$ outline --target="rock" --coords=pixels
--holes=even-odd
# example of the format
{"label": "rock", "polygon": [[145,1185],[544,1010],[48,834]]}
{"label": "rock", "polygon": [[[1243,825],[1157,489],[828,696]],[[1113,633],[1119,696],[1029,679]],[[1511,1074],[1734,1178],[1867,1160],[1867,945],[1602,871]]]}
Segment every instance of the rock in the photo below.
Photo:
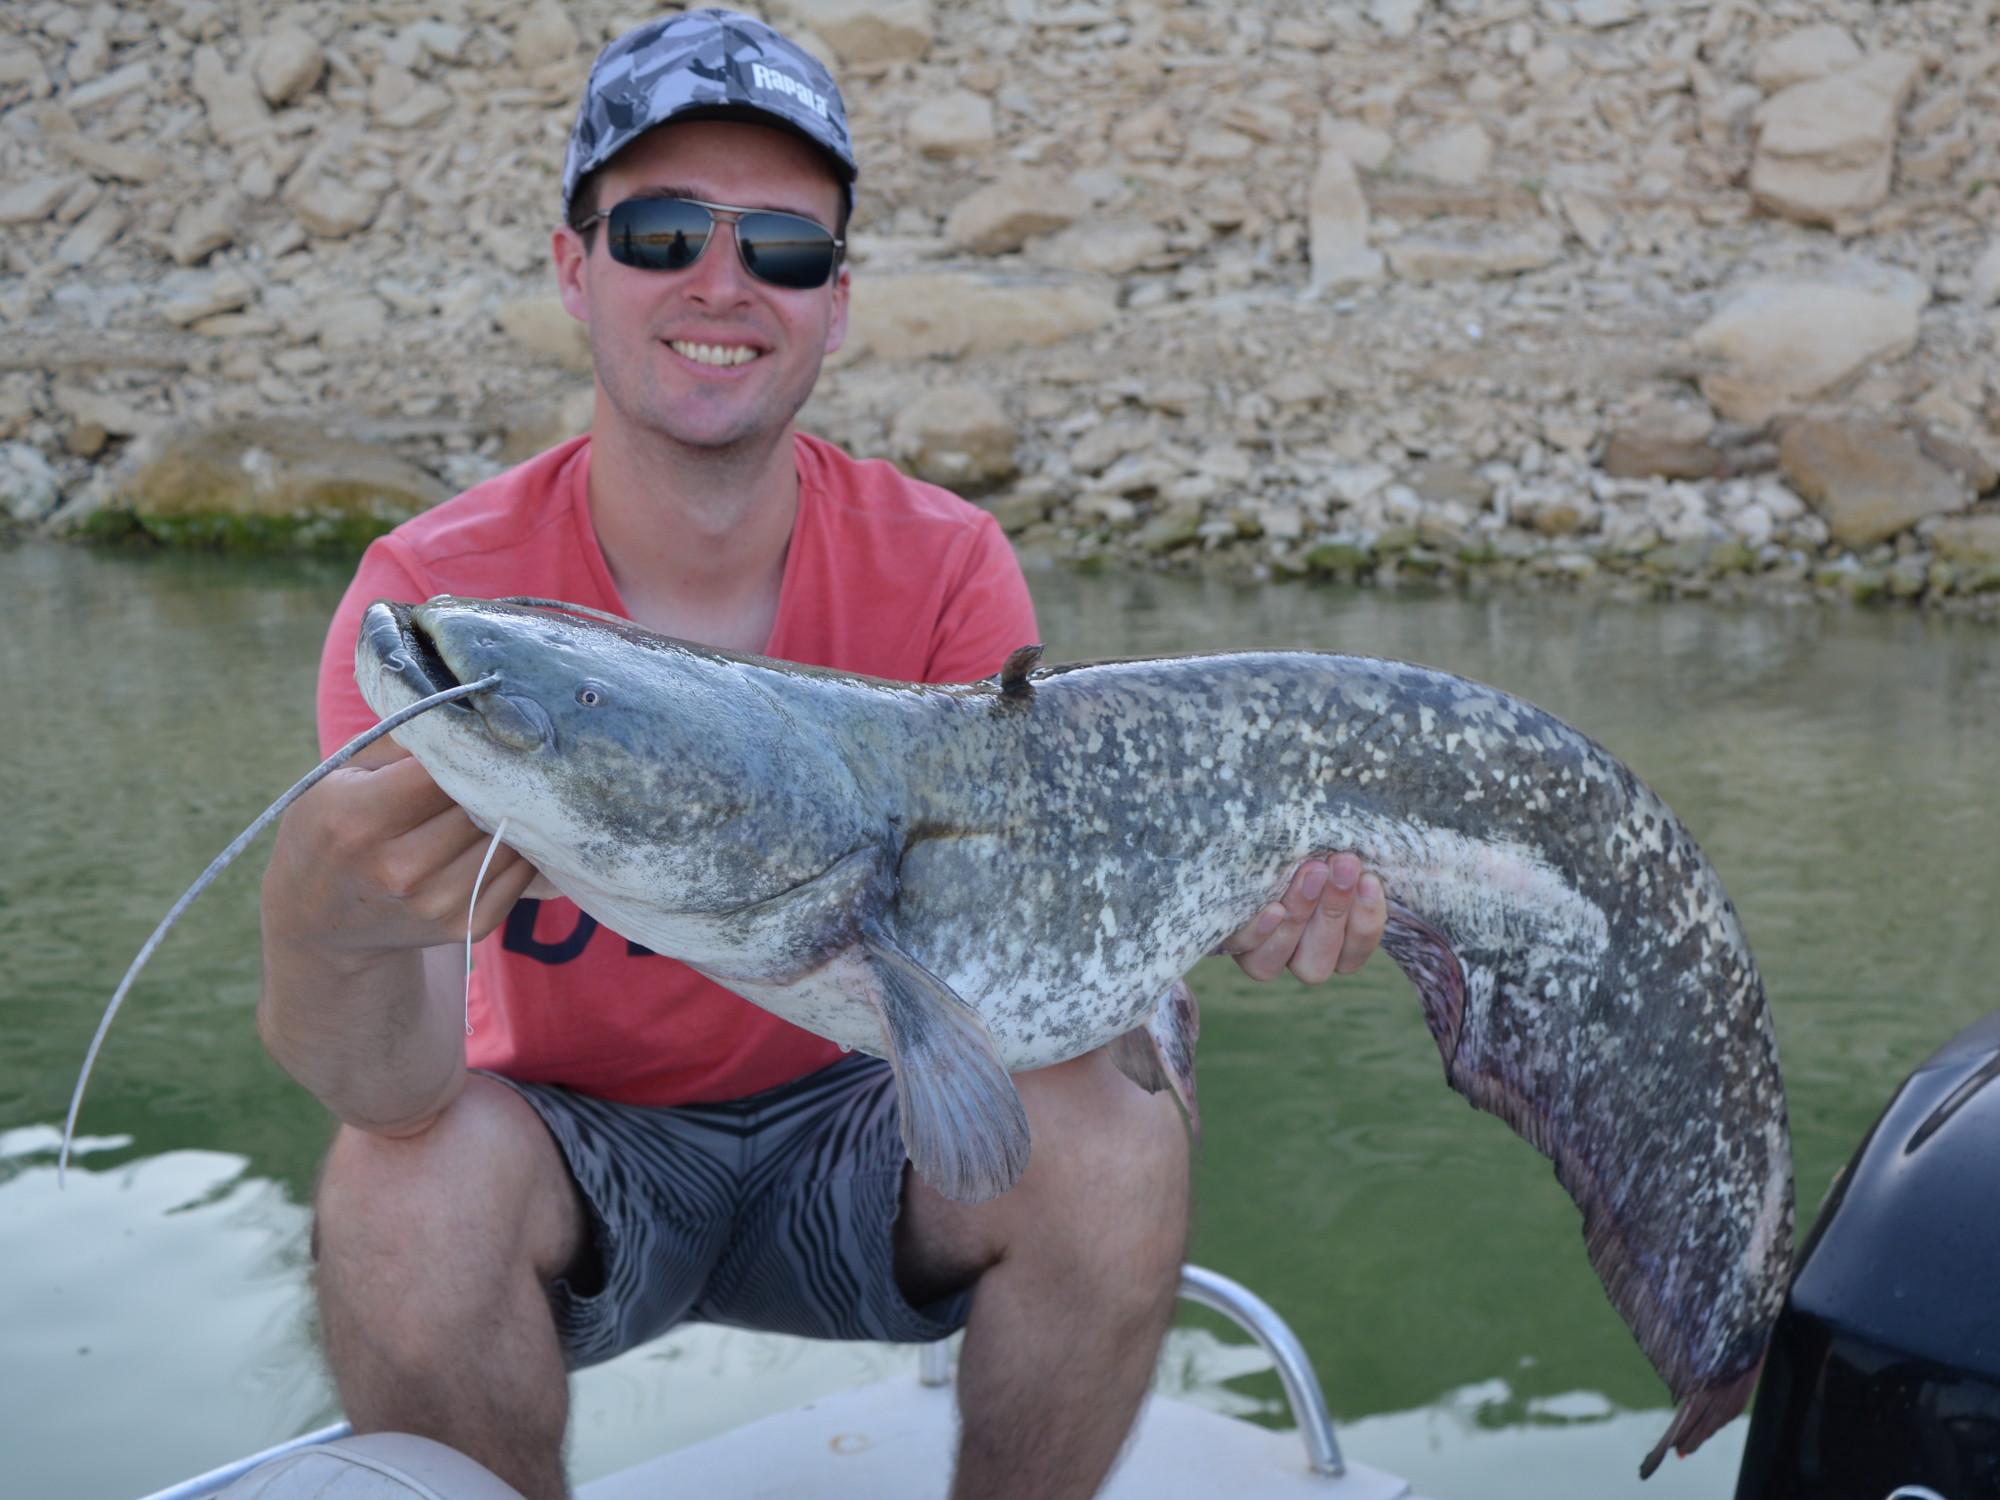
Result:
{"label": "rock", "polygon": [[887,360],[927,360],[1003,352],[1012,348],[1036,348],[1100,328],[1118,316],[1118,303],[1109,287],[1006,284],[964,272],[932,272],[918,276],[856,276],[848,308],[848,336],[835,364],[849,364],[868,354]]}
{"label": "rock", "polygon": [[237,311],[256,298],[256,289],[247,279],[232,270],[212,274],[182,272],[166,278],[156,289],[156,309],[163,319],[174,326],[185,327],[217,314]]}
{"label": "rock", "polygon": [[1642,11],[1637,0],[1575,0],[1570,7],[1577,23],[1592,29],[1607,29],[1626,24],[1638,18]]}
{"label": "rock", "polygon": [[1244,161],[1256,151],[1258,143],[1250,136],[1222,126],[1205,126],[1190,132],[1185,155],[1192,161],[1212,164]]}
{"label": "rock", "polygon": [[48,218],[65,197],[79,185],[80,179],[74,175],[40,177],[21,182],[0,190],[0,224],[38,223]]}
{"label": "rock", "polygon": [[384,302],[369,293],[335,298],[317,312],[314,319],[318,343],[322,349],[333,352],[365,348],[379,344],[387,328],[390,310]]}
{"label": "rock", "polygon": [[64,107],[75,113],[82,113],[149,88],[152,81],[151,63],[141,61],[129,64],[71,91],[64,100]]}
{"label": "rock", "polygon": [[1337,152],[1345,155],[1356,168],[1370,172],[1379,170],[1393,152],[1393,139],[1388,133],[1355,120],[1337,119],[1329,116],[1322,120],[1320,128],[1320,144],[1323,152]]}
{"label": "rock", "polygon": [[296,100],[317,83],[325,67],[325,56],[318,41],[296,24],[282,23],[270,31],[256,47],[250,67],[251,75],[263,99],[276,108]]}
{"label": "rock", "polygon": [[1919,305],[1907,297],[1826,282],[1774,281],[1748,284],[1691,335],[1690,346],[1719,360],[1722,367],[1701,376],[1702,392],[1725,418],[1759,427],[1777,413],[1840,386],[1876,360],[1904,353],[1915,345]]}
{"label": "rock", "polygon": [[1559,202],[1565,221],[1585,246],[1594,253],[1601,253],[1609,246],[1617,228],[1618,220],[1614,209],[1603,199],[1595,195],[1571,190],[1560,195]]}
{"label": "rock", "polygon": [[1865,549],[1928,517],[1964,509],[1968,497],[1955,477],[1925,457],[1909,434],[1885,424],[1855,420],[1839,421],[1802,420],[1788,425],[1780,440],[1780,463],[1795,489],[1824,516],[1835,544],[1852,549]]}
{"label": "rock", "polygon": [[48,136],[49,144],[100,180],[115,180],[138,184],[150,183],[163,175],[173,166],[170,159],[157,153],[112,142],[99,141],[71,133],[58,131]]}
{"label": "rock", "polygon": [[1539,89],[1546,89],[1569,75],[1572,67],[1572,56],[1569,49],[1557,43],[1546,43],[1533,48],[1523,60],[1524,71],[1530,83]]}
{"label": "rock", "polygon": [[1323,150],[1308,191],[1309,252],[1312,293],[1317,294],[1380,279],[1384,273],[1384,257],[1369,244],[1370,210],[1351,160],[1338,149]]}
{"label": "rock", "polygon": [[283,195],[285,203],[297,217],[300,224],[311,233],[325,239],[341,239],[368,227],[379,210],[381,201],[378,195],[317,175],[309,177],[294,177]]}
{"label": "rock", "polygon": [[1470,185],[1483,176],[1491,164],[1494,148],[1492,139],[1478,122],[1467,122],[1426,141],[1405,156],[1401,165],[1411,173],[1450,185]]}
{"label": "rock", "polygon": [[1366,12],[1387,37],[1398,40],[1409,37],[1415,30],[1420,16],[1425,7],[1425,0],[1368,0]]}
{"label": "rock", "polygon": [[1618,478],[1662,477],[1687,480],[1719,476],[1728,470],[1728,459],[1707,440],[1716,425],[1714,415],[1705,407],[1678,401],[1650,401],[1630,417],[1612,428],[1599,464],[1605,473]]}
{"label": "rock", "polygon": [[980,493],[1015,474],[1014,449],[1019,436],[1000,404],[988,391],[967,385],[951,385],[934,388],[901,410],[890,430],[891,447],[906,467],[920,478],[965,493]]}
{"label": "rock", "polygon": [[802,25],[827,41],[849,67],[864,67],[878,63],[922,59],[934,36],[930,0],[780,0],[772,6],[773,15]]}
{"label": "rock", "polygon": [[514,62],[524,70],[531,71],[568,58],[576,51],[581,42],[580,36],[568,13],[557,0],[536,0],[522,16],[515,29],[513,44]]}
{"label": "rock", "polygon": [[245,545],[355,546],[448,497],[449,491],[437,479],[379,447],[335,436],[304,422],[244,419],[203,428],[182,428],[161,433],[109,487],[96,515],[75,517],[70,524],[103,523],[114,515],[128,516],[145,530],[166,540]]}
{"label": "rock", "polygon": [[495,310],[494,320],[501,330],[527,351],[572,370],[585,373],[592,369],[591,345],[587,328],[563,307],[559,294],[551,292],[506,303]]}
{"label": "rock", "polygon": [[184,266],[196,264],[215,251],[231,243],[242,225],[247,208],[246,200],[233,189],[225,189],[183,209],[168,236],[168,249],[174,260]]}
{"label": "rock", "polygon": [[1484,508],[1494,494],[1494,484],[1461,459],[1431,459],[1418,464],[1404,478],[1404,484],[1424,500],[1436,505],[1458,505],[1474,513]]}
{"label": "rock", "polygon": [[78,424],[92,426],[109,435],[129,437],[149,434],[164,426],[162,419],[145,415],[118,398],[90,391],[81,387],[58,384],[51,393],[56,409]]}
{"label": "rock", "polygon": [[417,129],[436,124],[450,113],[456,101],[450,92],[435,84],[421,83],[395,106],[380,112],[378,118],[382,124],[395,129]]}
{"label": "rock", "polygon": [[0,88],[24,86],[30,98],[40,99],[49,96],[53,87],[38,54],[24,46],[20,47],[0,47]]}
{"label": "rock", "polygon": [[222,146],[237,146],[266,134],[270,128],[270,111],[254,81],[247,73],[231,71],[216,48],[204,46],[194,52],[191,70],[191,86],[202,103],[211,136]]}
{"label": "rock", "polygon": [[1871,211],[1887,198],[1892,174],[1899,113],[1922,68],[1919,60],[1907,53],[1882,53],[1857,66],[1790,87],[1768,99],[1759,111],[1760,130],[1749,182],[1755,199],[1768,210],[1805,222],[1833,225]]}
{"label": "rock", "polygon": [[1184,148],[1184,138],[1169,108],[1162,102],[1156,102],[1124,118],[1111,128],[1109,142],[1115,149],[1136,160],[1178,160]]}
{"label": "rock", "polygon": [[906,139],[912,148],[927,155],[946,156],[988,150],[996,139],[992,103],[985,96],[961,89],[927,100],[912,111],[905,124]]}
{"label": "rock", "polygon": [[1845,28],[1829,23],[1806,26],[1774,40],[1759,50],[1752,66],[1756,84],[1767,93],[1776,93],[1799,83],[1810,81],[1858,65],[1864,56]]}
{"label": "rock", "polygon": [[1920,427],[1913,434],[1925,456],[1958,478],[1972,495],[1984,495],[2000,484],[2000,471],[1986,454],[1969,444],[1932,428]]}
{"label": "rock", "polygon": [[1121,275],[1134,271],[1167,251],[1169,241],[1164,231],[1145,219],[1117,216],[1106,218],[1091,217],[1079,220],[1042,239],[1029,243],[1029,259],[1052,268],[1105,275]]}
{"label": "rock", "polygon": [[502,464],[512,466],[590,430],[594,419],[595,386],[586,386],[569,394],[558,402],[542,407],[525,420],[509,428],[498,456]]}
{"label": "rock", "polygon": [[23,442],[0,443],[0,510],[17,523],[35,523],[54,510],[62,496],[57,473],[38,448]]}
{"label": "rock", "polygon": [[[2000,563],[2000,514],[1988,513],[1950,518],[1940,521],[1930,533],[1928,540],[1936,554],[1947,561],[1989,566]],[[4,483],[4,471],[0,471],[0,483]]]}
{"label": "rock", "polygon": [[1967,298],[1975,308],[1985,308],[2000,300],[2000,238],[1996,238],[1982,253],[1972,268],[1968,283]]}
{"label": "rock", "polygon": [[1157,446],[1160,439],[1160,428],[1154,420],[1144,417],[1127,415],[1112,418],[1087,430],[1071,448],[1069,458],[1072,467],[1082,474],[1097,475],[1128,454]]}
{"label": "rock", "polygon": [[55,259],[63,264],[75,267],[86,266],[122,234],[128,221],[125,211],[112,199],[104,199],[83,216],[57,244],[53,253]]}
{"label": "rock", "polygon": [[1019,167],[961,200],[950,212],[944,226],[947,238],[980,254],[994,255],[1016,250],[1031,236],[1055,230],[1085,215],[1091,206],[1083,194],[1069,183]]}
{"label": "rock", "polygon": [[1560,239],[1547,232],[1521,231],[1488,234],[1477,238],[1449,238],[1431,235],[1409,235],[1388,243],[1386,250],[1389,267],[1401,279],[1438,280],[1514,274],[1547,265],[1561,257]]}

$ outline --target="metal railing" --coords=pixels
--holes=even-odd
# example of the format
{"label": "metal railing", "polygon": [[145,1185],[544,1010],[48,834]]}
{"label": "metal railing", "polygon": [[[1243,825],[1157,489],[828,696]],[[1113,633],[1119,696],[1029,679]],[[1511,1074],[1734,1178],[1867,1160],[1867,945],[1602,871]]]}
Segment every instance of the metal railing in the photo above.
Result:
{"label": "metal railing", "polygon": [[[1248,1288],[1220,1274],[1190,1264],[1183,1267],[1178,1296],[1223,1315],[1252,1336],[1271,1357],[1304,1442],[1313,1471],[1329,1478],[1343,1475],[1344,1463],[1320,1385],[1302,1344],[1272,1308]],[[351,1434],[351,1424],[343,1421],[297,1437],[149,1495],[144,1500],[206,1500],[262,1464],[301,1449],[338,1440]],[[947,1341],[922,1345],[919,1356],[919,1380],[928,1387],[949,1385],[952,1371]]]}

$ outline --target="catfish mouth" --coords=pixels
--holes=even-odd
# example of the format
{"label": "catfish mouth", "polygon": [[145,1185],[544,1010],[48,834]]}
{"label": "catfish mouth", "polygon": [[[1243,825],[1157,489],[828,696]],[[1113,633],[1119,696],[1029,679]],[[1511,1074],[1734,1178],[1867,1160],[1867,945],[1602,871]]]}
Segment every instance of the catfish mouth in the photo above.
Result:
{"label": "catfish mouth", "polygon": [[[421,698],[463,685],[461,678],[447,665],[431,635],[414,618],[415,605],[380,599],[368,610],[363,629],[382,671],[399,679],[406,688]],[[462,699],[440,707],[466,713],[474,712]]]}

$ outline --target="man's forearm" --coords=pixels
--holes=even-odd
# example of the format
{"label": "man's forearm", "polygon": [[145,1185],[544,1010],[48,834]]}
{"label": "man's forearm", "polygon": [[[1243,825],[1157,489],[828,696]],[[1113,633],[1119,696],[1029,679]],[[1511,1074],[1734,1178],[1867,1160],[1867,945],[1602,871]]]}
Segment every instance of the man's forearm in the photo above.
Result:
{"label": "man's forearm", "polygon": [[465,1075],[463,1023],[457,1002],[448,1003],[426,979],[425,949],[405,949],[357,958],[312,944],[290,942],[267,933],[264,944],[264,984],[259,1006],[259,1032],[273,1060],[345,1123],[380,1135],[407,1136],[424,1128],[459,1092]]}

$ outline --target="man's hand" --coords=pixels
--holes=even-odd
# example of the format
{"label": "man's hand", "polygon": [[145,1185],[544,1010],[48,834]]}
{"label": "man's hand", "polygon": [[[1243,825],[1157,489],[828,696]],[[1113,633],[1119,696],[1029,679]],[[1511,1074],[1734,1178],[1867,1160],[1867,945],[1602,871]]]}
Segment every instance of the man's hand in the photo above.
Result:
{"label": "man's hand", "polygon": [[1288,969],[1304,983],[1320,983],[1336,972],[1349,975],[1359,969],[1377,947],[1386,921],[1386,902],[1379,878],[1363,872],[1358,856],[1343,851],[1326,859],[1307,860],[1295,871],[1284,897],[1268,906],[1223,943],[1218,951],[1233,956],[1250,977],[1264,982]]}
{"label": "man's hand", "polygon": [[[296,803],[283,818],[263,887],[265,985],[259,1011],[260,1032],[273,1058],[347,1124],[382,1135],[408,1135],[420,1130],[454,1099],[465,1077],[461,966],[444,946],[462,941],[473,884],[490,841],[412,757],[385,743],[329,777]],[[475,938],[495,928],[538,872],[504,843],[495,853],[472,918]],[[438,957],[427,975],[426,949]]]}

